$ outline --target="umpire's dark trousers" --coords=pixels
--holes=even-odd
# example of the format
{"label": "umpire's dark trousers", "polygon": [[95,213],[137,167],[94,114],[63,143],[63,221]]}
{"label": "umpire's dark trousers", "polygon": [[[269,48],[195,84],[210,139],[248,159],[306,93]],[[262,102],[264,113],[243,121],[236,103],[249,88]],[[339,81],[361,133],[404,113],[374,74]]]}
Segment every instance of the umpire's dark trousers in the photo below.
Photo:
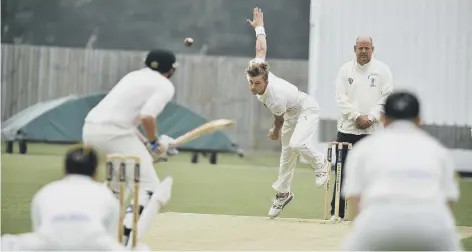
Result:
{"label": "umpire's dark trousers", "polygon": [[[350,143],[354,145],[360,140],[369,135],[360,135],[348,134],[340,132],[338,132],[337,135],[337,142],[345,142]],[[345,198],[341,195],[340,199],[339,216],[340,218],[344,218],[345,208]],[[342,155],[343,157],[341,161],[342,163],[343,171],[345,167],[345,161],[347,157],[348,150],[347,146],[345,146],[342,151]],[[333,194],[331,204],[331,216],[335,215],[334,214],[335,204],[335,198],[336,190],[333,190]],[[342,180],[340,187],[342,191],[343,186],[344,176],[345,172],[341,172],[341,182]],[[336,146],[336,164],[338,159],[337,152],[338,146]]]}

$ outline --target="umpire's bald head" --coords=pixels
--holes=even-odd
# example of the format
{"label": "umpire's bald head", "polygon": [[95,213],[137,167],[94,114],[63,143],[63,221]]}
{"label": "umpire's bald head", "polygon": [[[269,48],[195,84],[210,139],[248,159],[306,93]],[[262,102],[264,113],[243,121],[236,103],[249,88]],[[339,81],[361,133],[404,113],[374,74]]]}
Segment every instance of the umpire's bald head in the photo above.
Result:
{"label": "umpire's bald head", "polygon": [[66,175],[81,175],[90,177],[95,178],[97,171],[97,167],[99,163],[99,158],[97,152],[92,148],[88,146],[82,145],[78,145],[69,149],[66,154],[65,159],[65,171]]}
{"label": "umpire's bald head", "polygon": [[416,96],[410,92],[404,91],[393,92],[393,93],[389,95],[384,106],[385,116],[385,126],[395,121],[404,120],[411,121],[419,125],[420,121],[420,105],[418,100]]}

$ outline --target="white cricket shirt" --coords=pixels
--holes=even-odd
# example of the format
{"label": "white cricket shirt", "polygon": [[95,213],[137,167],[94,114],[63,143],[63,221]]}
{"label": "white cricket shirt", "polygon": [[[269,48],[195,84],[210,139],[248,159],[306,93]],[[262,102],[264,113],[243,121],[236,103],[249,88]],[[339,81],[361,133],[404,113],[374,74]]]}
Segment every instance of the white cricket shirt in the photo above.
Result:
{"label": "white cricket shirt", "polygon": [[92,180],[90,177],[79,175],[69,175],[64,178],[46,185],[37,192],[33,199],[31,207],[31,215],[33,228],[33,232],[41,235],[53,244],[61,244],[72,247],[80,247],[83,242],[90,242],[96,238],[102,236],[111,236],[116,237],[119,214],[119,202],[110,190],[104,185]]}
{"label": "white cricket shirt", "polygon": [[[256,95],[257,99],[261,102],[275,115],[279,116],[285,113],[288,116],[294,115],[299,113],[301,109],[309,105],[313,110],[319,110],[319,105],[314,99],[310,97],[305,93],[301,91],[294,85],[283,79],[276,76],[271,72],[269,72],[268,80],[268,84],[265,91],[262,95]],[[255,58],[251,63],[254,61],[263,61],[264,59]],[[305,102],[306,100],[310,100],[310,102]]]}
{"label": "white cricket shirt", "polygon": [[[388,66],[374,58],[368,63],[362,66],[358,64],[356,59],[355,59],[344,64],[340,69],[336,81],[336,95],[338,107],[341,114],[338,119],[338,131],[349,134],[361,135],[362,134],[370,134],[383,127],[380,121],[381,115],[386,99],[393,91],[392,76],[391,72]],[[355,121],[359,115],[369,115],[374,121],[373,125],[366,129],[361,129],[357,128]]]}
{"label": "white cricket shirt", "polygon": [[175,92],[175,89],[170,80],[159,73],[148,68],[143,68],[139,70],[131,72],[124,76],[111,90],[89,113],[85,119],[86,122],[101,124],[108,124],[127,129],[136,128],[140,123],[139,119],[141,115],[150,115],[156,117],[173,97]]}
{"label": "white cricket shirt", "polygon": [[412,200],[416,202],[445,203],[458,200],[459,194],[458,184],[455,178],[454,164],[446,148],[435,139],[417,127],[413,123],[405,121],[397,121],[387,127],[383,130],[365,138],[357,143],[347,157],[345,168],[345,179],[343,189],[343,193],[346,197],[357,196],[361,197],[360,208],[382,201],[393,201]]}

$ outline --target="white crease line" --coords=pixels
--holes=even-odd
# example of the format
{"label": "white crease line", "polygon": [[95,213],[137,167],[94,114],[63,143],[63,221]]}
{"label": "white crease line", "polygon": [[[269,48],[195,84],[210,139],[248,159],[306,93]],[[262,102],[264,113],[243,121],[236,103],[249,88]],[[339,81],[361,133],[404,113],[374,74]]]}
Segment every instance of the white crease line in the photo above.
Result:
{"label": "white crease line", "polygon": [[[278,167],[253,164],[244,164],[240,165],[234,164],[220,164],[212,165],[210,164],[211,169],[225,169],[246,170],[252,170],[256,169],[258,170],[273,171],[277,171]],[[312,172],[314,171],[309,168],[304,168],[298,167],[297,169],[296,167],[296,172],[307,172],[314,173]],[[188,163],[186,162],[182,162],[176,161],[178,162],[169,162],[165,164],[171,165],[175,164],[177,165],[181,165],[183,164],[188,165]],[[198,169],[198,166],[203,166],[203,164],[194,164]],[[157,163],[157,166],[159,166],[159,163]]]}

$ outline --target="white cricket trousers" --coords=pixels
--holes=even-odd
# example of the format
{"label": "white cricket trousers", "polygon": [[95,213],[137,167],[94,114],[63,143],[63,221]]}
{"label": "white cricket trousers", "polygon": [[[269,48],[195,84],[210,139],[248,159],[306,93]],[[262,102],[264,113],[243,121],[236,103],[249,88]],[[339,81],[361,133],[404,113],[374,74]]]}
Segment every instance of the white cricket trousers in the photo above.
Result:
{"label": "white cricket trousers", "polygon": [[386,203],[381,203],[370,206],[361,211],[354,221],[352,233],[346,239],[341,250],[352,251],[386,251],[457,251],[462,250],[459,237],[456,232],[455,222],[449,207],[444,204],[437,204],[413,201],[404,201],[406,202]]}
{"label": "white cricket trousers", "polygon": [[[91,146],[95,148],[103,154],[117,154],[138,156],[140,159],[140,181],[139,204],[141,207],[141,211],[148,204],[153,192],[154,188],[159,184],[159,180],[153,166],[153,160],[151,155],[145,146],[135,133],[134,129],[130,130],[124,130],[112,125],[98,124],[90,123],[86,122],[83,128],[83,143]],[[133,182],[134,168],[132,165],[128,165],[126,171],[127,183],[129,192],[133,189]],[[132,213],[128,210],[124,221],[125,225],[128,229],[131,228],[132,222]],[[134,204],[134,198],[131,203]]]}
{"label": "white cricket trousers", "polygon": [[312,168],[321,168],[325,163],[326,158],[325,158],[324,154],[316,150],[315,145],[317,125],[319,120],[319,110],[315,100],[305,94],[304,95],[298,111],[288,112],[284,115],[284,123],[281,130],[281,142],[282,146],[280,160],[279,172],[277,180],[274,182],[272,186],[275,191],[282,193],[290,192],[295,169],[299,155],[309,163]]}

